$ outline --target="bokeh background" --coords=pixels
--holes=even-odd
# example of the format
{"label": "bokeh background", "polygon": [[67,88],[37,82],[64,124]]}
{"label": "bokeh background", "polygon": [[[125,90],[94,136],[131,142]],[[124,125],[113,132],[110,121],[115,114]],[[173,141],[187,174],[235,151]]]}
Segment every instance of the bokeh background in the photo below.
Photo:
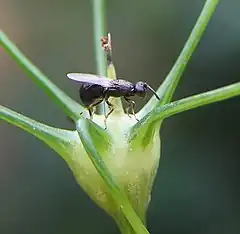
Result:
{"label": "bokeh background", "polygon": [[[155,183],[148,213],[148,227],[151,233],[170,234],[240,234],[240,147],[240,97],[236,98],[183,113],[166,120],[161,131],[162,145],[161,163]],[[99,234],[118,233],[115,223],[87,197],[76,183],[69,169],[63,160],[43,143],[19,129],[1,121],[0,126],[0,234],[75,234],[80,233]],[[30,59],[61,88],[74,99],[78,100],[78,91],[75,83],[67,80],[66,72],[96,72],[93,45],[92,6],[90,0],[47,1],[25,0],[0,0],[0,26]],[[169,71],[182,48],[204,4],[204,0],[154,0],[150,1],[140,0],[108,0],[106,6],[108,31],[112,32],[115,65],[119,76],[132,81],[145,80],[157,88]],[[239,81],[240,73],[239,59],[240,55],[240,0],[221,1],[198,48],[184,73],[174,99],[178,99]],[[0,47],[0,103],[44,123],[54,126],[69,129],[74,128],[64,115],[50,100],[20,69]],[[139,100],[138,108],[145,104]]]}

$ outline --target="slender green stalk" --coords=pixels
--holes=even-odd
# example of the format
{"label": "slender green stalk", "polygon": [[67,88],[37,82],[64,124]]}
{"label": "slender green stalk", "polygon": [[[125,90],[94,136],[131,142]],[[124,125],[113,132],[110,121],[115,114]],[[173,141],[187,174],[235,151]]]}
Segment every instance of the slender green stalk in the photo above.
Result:
{"label": "slender green stalk", "polygon": [[155,105],[163,105],[171,101],[172,97],[177,86],[179,82],[181,76],[187,65],[189,60],[197,46],[205,29],[209,22],[213,13],[214,13],[216,7],[220,0],[207,0],[197,21],[187,41],[176,62],[168,75],[162,84],[157,91],[158,95],[162,99],[158,102],[155,97],[152,97],[142,110],[139,113],[140,116],[142,116],[151,110],[152,110]]}
{"label": "slender green stalk", "polygon": [[160,118],[164,118],[169,117],[178,113],[196,108],[202,106],[212,103],[218,102],[224,100],[240,95],[240,82],[226,86],[210,91],[189,97],[167,104],[164,106],[156,108],[150,115],[155,116],[156,120]]}
{"label": "slender green stalk", "polygon": [[186,98],[163,105],[156,108],[148,114],[142,119],[133,127],[130,139],[134,139],[140,130],[143,125],[147,125],[148,126],[154,123],[162,120],[173,115],[202,106],[212,103],[217,102],[234,97],[240,95],[240,82],[226,86],[213,90],[196,95],[191,96]]}
{"label": "slender green stalk", "polygon": [[96,169],[99,173],[108,187],[116,203],[122,211],[125,216],[136,233],[141,234],[148,234],[147,230],[133,209],[130,203],[127,198],[120,189],[114,179],[110,172],[104,163],[101,156],[95,146],[97,144],[93,140],[95,136],[94,131],[91,135],[91,122],[87,120],[82,119],[77,122],[77,129],[82,143]]}
{"label": "slender green stalk", "polygon": [[105,0],[92,0],[93,8],[93,14],[94,34],[94,40],[95,56],[97,72],[100,75],[105,75],[106,73],[106,69],[104,53],[101,47],[100,38],[104,36],[106,34],[105,31],[105,24],[104,26],[105,18]]}
{"label": "slender green stalk", "polygon": [[54,149],[59,153],[62,149],[62,143],[67,141],[68,142],[72,139],[73,135],[72,131],[69,131],[56,128],[48,126],[18,113],[9,109],[9,108],[0,105],[0,119],[4,120],[30,133],[46,143],[47,144],[52,148]]}
{"label": "slender green stalk", "polygon": [[[95,58],[97,73],[104,76],[106,75],[106,69],[105,58],[104,53],[101,47],[100,38],[104,36],[106,34],[105,29],[105,24],[104,26],[105,20],[105,0],[92,0],[93,12],[93,21],[94,29],[93,27],[94,33],[94,42]],[[98,106],[98,112],[102,114],[104,111],[103,103]]]}
{"label": "slender green stalk", "polygon": [[53,83],[35,66],[34,66],[26,56],[12,43],[4,33],[4,32],[0,31],[0,44],[8,53],[15,61],[18,65],[20,65],[23,69],[36,84],[47,93],[47,94],[58,106],[62,108],[67,115],[73,119],[76,120],[80,118],[80,114],[82,110],[82,107],[76,102],[69,97]]}

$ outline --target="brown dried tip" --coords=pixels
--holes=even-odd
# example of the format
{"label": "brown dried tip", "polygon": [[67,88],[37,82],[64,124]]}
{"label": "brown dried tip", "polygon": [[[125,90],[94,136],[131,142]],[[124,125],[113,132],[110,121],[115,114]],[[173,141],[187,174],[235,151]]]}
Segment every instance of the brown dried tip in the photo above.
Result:
{"label": "brown dried tip", "polygon": [[104,50],[104,51],[108,53],[112,51],[111,42],[111,36],[109,32],[108,35],[109,36],[101,37],[101,45]]}

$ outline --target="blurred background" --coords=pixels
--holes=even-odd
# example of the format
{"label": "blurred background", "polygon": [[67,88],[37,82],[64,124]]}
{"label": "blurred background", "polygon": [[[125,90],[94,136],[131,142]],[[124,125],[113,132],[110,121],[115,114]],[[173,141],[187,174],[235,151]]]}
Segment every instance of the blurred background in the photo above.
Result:
{"label": "blurred background", "polygon": [[[166,120],[161,131],[162,147],[161,163],[153,189],[152,198],[148,213],[148,228],[152,234],[240,234],[240,145],[240,97],[203,107],[177,115]],[[43,143],[18,128],[1,121],[0,132],[0,234],[76,234],[81,233],[98,234],[119,233],[115,223],[86,196],[75,181],[65,162]],[[56,84],[74,99],[78,101],[78,87],[64,75],[69,72],[96,72],[93,45],[92,6],[90,0],[47,1],[25,0],[0,0],[0,26],[14,43]],[[189,35],[204,4],[204,0],[154,0],[150,1],[140,0],[125,1],[109,0],[106,5],[108,31],[112,34],[114,58],[118,76],[131,81],[145,80],[157,88],[171,68]],[[240,51],[240,0],[227,0],[220,3],[208,27],[198,48],[184,73],[173,100],[216,88],[239,81],[240,71],[239,61]],[[64,114],[50,100],[20,69],[0,47],[0,103],[32,118],[53,126],[69,129],[73,127]],[[138,100],[137,104],[140,109],[145,102]]]}

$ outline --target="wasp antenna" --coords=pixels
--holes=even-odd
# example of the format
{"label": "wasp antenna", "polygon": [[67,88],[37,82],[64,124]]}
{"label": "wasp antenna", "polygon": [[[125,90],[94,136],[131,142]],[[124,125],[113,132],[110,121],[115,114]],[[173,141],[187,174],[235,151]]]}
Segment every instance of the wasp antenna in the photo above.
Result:
{"label": "wasp antenna", "polygon": [[155,95],[158,100],[160,100],[159,96],[157,94],[153,88],[147,84],[146,84],[149,90]]}

